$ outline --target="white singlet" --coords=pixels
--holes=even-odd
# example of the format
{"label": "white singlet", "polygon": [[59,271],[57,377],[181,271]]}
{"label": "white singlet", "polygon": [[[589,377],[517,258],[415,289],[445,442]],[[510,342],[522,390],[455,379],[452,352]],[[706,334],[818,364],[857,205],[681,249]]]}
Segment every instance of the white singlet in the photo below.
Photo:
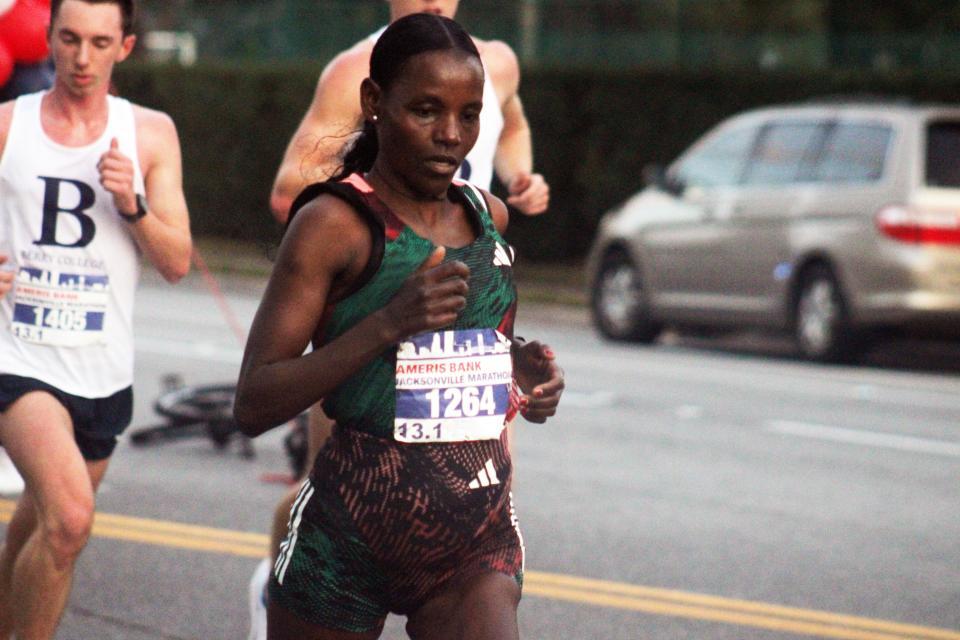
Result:
{"label": "white singlet", "polygon": [[[504,120],[500,106],[500,102],[491,78],[484,64],[484,80],[483,107],[480,117],[480,133],[474,146],[466,157],[457,174],[458,178],[468,181],[484,189],[489,190],[494,173],[493,161],[499,140],[504,124]],[[368,37],[374,44],[387,27],[384,27]]]}
{"label": "white singlet", "polygon": [[50,139],[41,126],[41,103],[44,92],[18,97],[0,164],[0,252],[10,257],[0,268],[17,271],[13,287],[0,301],[0,373],[37,378],[65,392],[87,398],[107,397],[133,383],[133,301],[139,274],[139,254],[127,224],[119,216],[111,194],[100,185],[97,163],[116,137],[121,152],[133,160],[135,191],[145,193],[142,173],[139,165],[133,109],[129,101],[108,96],[109,117],[106,129],[97,141],[82,147],[67,147]]}

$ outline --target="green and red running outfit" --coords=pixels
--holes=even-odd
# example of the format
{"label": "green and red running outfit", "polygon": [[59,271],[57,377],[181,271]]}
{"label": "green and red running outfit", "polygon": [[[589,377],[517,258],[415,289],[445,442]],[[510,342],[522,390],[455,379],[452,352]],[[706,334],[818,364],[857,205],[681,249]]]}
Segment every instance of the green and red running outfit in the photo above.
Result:
{"label": "green and red running outfit", "polygon": [[[522,585],[524,551],[510,492],[512,467],[504,430],[498,439],[447,443],[409,444],[394,440],[396,349],[391,347],[324,398],[324,409],[338,426],[319,455],[292,508],[287,538],[282,544],[269,586],[270,601],[297,614],[300,618],[322,627],[360,633],[378,627],[389,612],[408,616],[441,591],[481,573],[499,572],[513,577]],[[364,178],[356,174],[339,183],[319,183],[307,188],[293,204],[292,213],[323,192],[333,194],[351,204],[370,225],[375,237],[371,261],[354,290],[332,308],[324,325],[324,341],[330,341],[384,305],[433,251],[434,245],[411,230],[387,208]],[[445,260],[463,260],[470,268],[468,303],[450,329],[495,329],[512,339],[517,296],[511,269],[513,252],[495,228],[482,194],[470,184],[455,181],[447,196],[463,205],[477,234],[468,246],[447,249]]]}

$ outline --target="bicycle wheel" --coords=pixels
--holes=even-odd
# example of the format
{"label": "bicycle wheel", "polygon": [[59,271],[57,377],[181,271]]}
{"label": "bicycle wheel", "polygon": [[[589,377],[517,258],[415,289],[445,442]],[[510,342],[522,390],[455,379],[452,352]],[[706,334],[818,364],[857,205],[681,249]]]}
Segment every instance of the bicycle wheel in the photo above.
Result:
{"label": "bicycle wheel", "polygon": [[160,415],[176,423],[233,423],[233,407],[236,390],[235,385],[200,385],[198,386],[186,386],[163,394],[154,402],[154,410]]}

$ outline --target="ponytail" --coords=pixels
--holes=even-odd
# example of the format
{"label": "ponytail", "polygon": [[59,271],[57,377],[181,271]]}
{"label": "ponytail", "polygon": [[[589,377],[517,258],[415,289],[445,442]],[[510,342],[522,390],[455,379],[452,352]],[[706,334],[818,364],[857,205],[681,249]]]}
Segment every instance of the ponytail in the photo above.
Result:
{"label": "ponytail", "polygon": [[373,167],[379,148],[376,128],[371,121],[365,120],[362,129],[359,134],[348,148],[344,156],[340,170],[327,181],[333,182],[340,181],[355,173],[366,173]]}

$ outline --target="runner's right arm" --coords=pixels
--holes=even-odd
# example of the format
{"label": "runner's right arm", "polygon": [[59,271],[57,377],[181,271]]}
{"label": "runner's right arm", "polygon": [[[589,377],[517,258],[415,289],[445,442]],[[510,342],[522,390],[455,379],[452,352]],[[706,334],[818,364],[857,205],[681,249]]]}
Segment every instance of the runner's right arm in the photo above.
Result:
{"label": "runner's right arm", "polygon": [[14,278],[14,271],[4,268],[4,264],[8,261],[8,257],[4,254],[0,254],[0,299],[2,299],[11,288]]}
{"label": "runner's right arm", "polygon": [[304,187],[326,179],[339,169],[341,151],[359,129],[361,116],[359,86],[367,74],[371,47],[365,40],[334,58],[321,74],[311,103],[304,117],[289,143],[274,183],[270,198],[271,211],[277,221],[285,225],[292,202]]}
{"label": "runner's right arm", "polygon": [[398,292],[379,309],[336,338],[304,355],[330,299],[336,299],[332,292],[345,291],[352,280],[360,275],[368,260],[372,245],[369,229],[350,206],[335,196],[322,195],[301,208],[286,232],[275,265],[249,335],[239,378],[234,413],[241,430],[252,437],[296,417],[389,347],[410,335],[447,326],[466,303],[468,268],[460,261],[441,263],[443,250],[436,251],[419,270],[410,276]]}

